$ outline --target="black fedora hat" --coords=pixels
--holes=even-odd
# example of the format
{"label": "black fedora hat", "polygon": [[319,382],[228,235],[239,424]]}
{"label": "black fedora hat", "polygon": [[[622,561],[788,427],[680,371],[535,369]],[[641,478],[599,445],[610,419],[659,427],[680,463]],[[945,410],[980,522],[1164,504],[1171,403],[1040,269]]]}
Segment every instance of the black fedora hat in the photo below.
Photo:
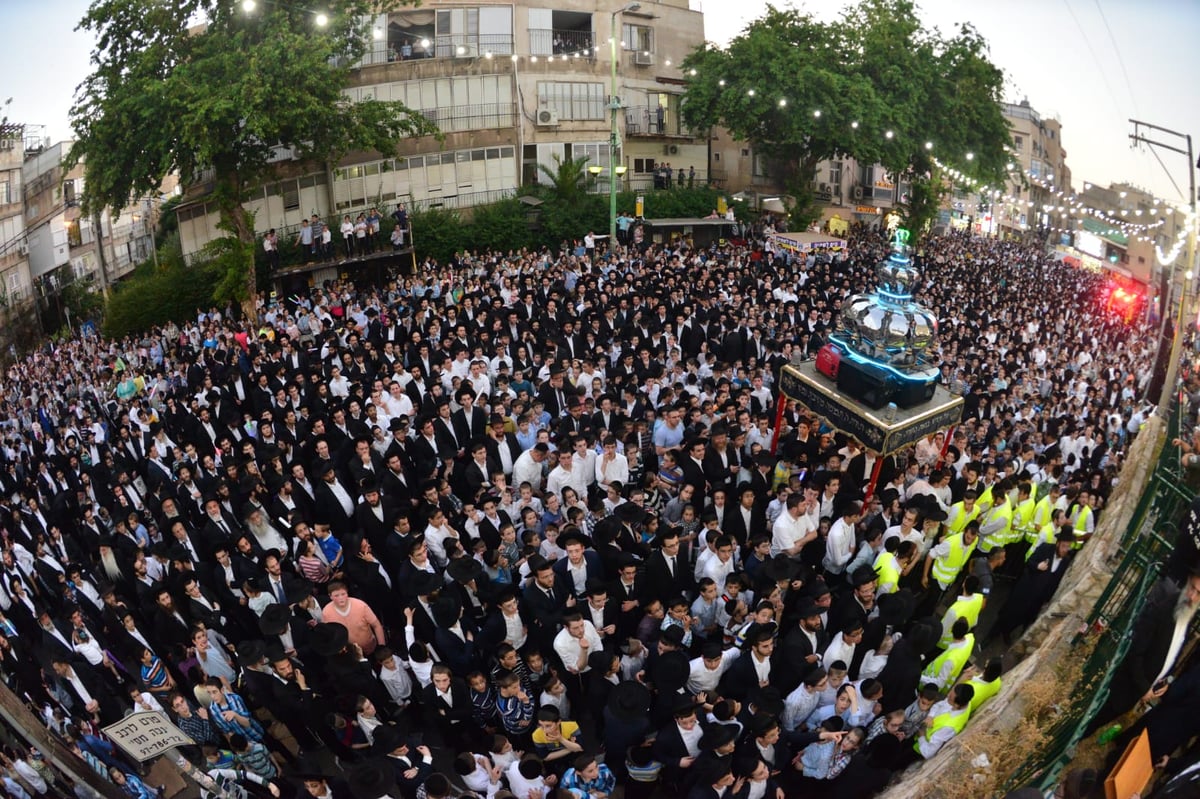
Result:
{"label": "black fedora hat", "polygon": [[761,570],[764,577],[772,582],[790,581],[800,573],[801,565],[785,554],[779,553],[764,563]]}
{"label": "black fedora hat", "polygon": [[413,579],[412,589],[417,596],[426,596],[434,593],[438,591],[445,585],[445,581],[438,573],[421,570],[416,573]]}
{"label": "black fedora hat", "polygon": [[287,581],[284,587],[286,600],[289,605],[297,604],[314,595],[315,591],[315,586],[310,580],[303,578],[295,578],[297,579]]}
{"label": "black fedora hat", "polygon": [[703,751],[710,751],[729,744],[737,738],[738,730],[735,726],[726,724],[710,724],[701,737],[698,743],[699,748]]}
{"label": "black fedora hat", "polygon": [[466,584],[476,580],[484,574],[484,567],[474,557],[461,557],[451,561],[447,567],[450,577],[460,584]]}
{"label": "black fedora hat", "polygon": [[279,635],[285,632],[290,624],[292,615],[289,606],[273,603],[266,607],[258,619],[259,630],[265,635],[272,636]]}
{"label": "black fedora hat", "polygon": [[335,623],[318,623],[311,629],[310,640],[313,651],[323,657],[330,657],[342,651],[348,645],[348,631],[345,626]]}
{"label": "black fedora hat", "polygon": [[391,797],[396,791],[396,787],[392,769],[389,764],[376,760],[370,760],[355,765],[348,775],[348,779],[353,795],[358,799],[380,799],[384,797]]}
{"label": "black fedora hat", "polygon": [[625,680],[614,687],[610,693],[608,703],[609,710],[615,717],[630,721],[648,716],[651,705],[651,695],[646,686],[635,680]]}
{"label": "black fedora hat", "polygon": [[565,550],[566,546],[571,543],[578,543],[587,548],[591,548],[593,545],[591,538],[576,530],[570,530],[559,535],[556,541],[557,546]]}
{"label": "black fedora hat", "polygon": [[257,664],[262,661],[265,655],[265,646],[263,641],[256,639],[250,639],[239,643],[236,648],[236,652],[239,662],[244,666]]}
{"label": "black fedora hat", "polygon": [[616,506],[614,514],[622,523],[629,524],[635,524],[643,521],[646,517],[646,512],[640,507],[632,502],[624,502]]}
{"label": "black fedora hat", "polygon": [[372,752],[379,755],[387,755],[406,744],[405,736],[399,728],[391,724],[384,724],[376,727],[373,734]]}
{"label": "black fedora hat", "polygon": [[432,606],[432,615],[435,622],[438,626],[447,629],[459,622],[462,610],[462,603],[454,593],[447,593],[439,596]]}

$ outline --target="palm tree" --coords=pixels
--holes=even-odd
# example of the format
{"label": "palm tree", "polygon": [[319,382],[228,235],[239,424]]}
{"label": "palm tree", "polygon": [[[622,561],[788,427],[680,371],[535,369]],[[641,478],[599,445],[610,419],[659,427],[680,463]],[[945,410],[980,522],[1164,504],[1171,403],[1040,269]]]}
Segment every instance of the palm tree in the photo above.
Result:
{"label": "palm tree", "polygon": [[556,167],[552,169],[544,164],[539,164],[539,171],[543,173],[549,181],[548,190],[554,198],[566,204],[577,202],[585,194],[587,183],[590,177],[586,166],[589,160],[587,156],[565,160],[556,154],[553,158]]}

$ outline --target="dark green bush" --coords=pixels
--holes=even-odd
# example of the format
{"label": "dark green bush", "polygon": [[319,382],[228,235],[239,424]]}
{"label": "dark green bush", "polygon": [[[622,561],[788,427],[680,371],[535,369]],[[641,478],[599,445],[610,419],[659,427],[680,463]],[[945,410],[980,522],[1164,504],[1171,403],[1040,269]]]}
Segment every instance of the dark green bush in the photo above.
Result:
{"label": "dark green bush", "polygon": [[106,306],[103,330],[105,336],[117,338],[142,332],[154,326],[171,320],[181,322],[192,317],[197,307],[206,307],[211,304],[213,289],[221,280],[220,270],[211,264],[193,267],[171,266],[160,271],[138,274],[116,285]]}

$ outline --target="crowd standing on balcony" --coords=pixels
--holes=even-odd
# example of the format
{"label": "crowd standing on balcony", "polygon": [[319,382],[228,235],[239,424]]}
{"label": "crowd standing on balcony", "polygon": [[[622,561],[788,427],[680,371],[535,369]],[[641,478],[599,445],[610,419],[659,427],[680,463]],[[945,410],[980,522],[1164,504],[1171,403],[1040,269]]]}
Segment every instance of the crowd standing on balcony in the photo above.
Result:
{"label": "crowd standing on balcony", "polygon": [[[100,774],[136,797],[153,793],[99,731],[132,710],[163,709],[197,744],[184,752],[199,765],[254,792],[313,797],[514,795],[522,799],[658,795],[688,797],[870,796],[909,763],[934,756],[1001,687],[1000,660],[985,657],[976,624],[993,585],[1016,578],[1018,587],[998,614],[996,641],[1031,624],[1094,529],[1144,412],[1151,338],[1105,309],[1101,277],[1059,264],[1031,246],[955,235],[924,240],[922,301],[938,311],[941,333],[931,351],[947,387],[965,397],[964,423],[884,462],[874,494],[864,496],[877,457],[790,401],[776,417],[780,369],[820,349],[848,295],[866,290],[889,245],[876,231],[854,230],[843,253],[815,259],[733,245],[697,252],[645,245],[611,255],[532,252],[460,255],[377,290],[337,282],[281,304],[262,304],[253,324],[213,309],[136,338],[62,341],[9,367],[2,389],[0,664],[6,683]],[[0,789],[37,788],[17,751]]]}

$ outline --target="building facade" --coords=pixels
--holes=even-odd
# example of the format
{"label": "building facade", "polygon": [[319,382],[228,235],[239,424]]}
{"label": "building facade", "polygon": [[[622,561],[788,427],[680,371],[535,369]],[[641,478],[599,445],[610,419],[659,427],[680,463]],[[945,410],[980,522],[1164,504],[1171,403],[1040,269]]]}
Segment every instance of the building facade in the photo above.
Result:
{"label": "building facade", "polygon": [[1028,181],[1011,183],[1005,190],[1009,200],[993,198],[990,204],[993,220],[1005,234],[1021,235],[1030,230],[1065,227],[1069,209],[1063,199],[1055,195],[1056,190],[1071,194],[1071,173],[1067,163],[1067,152],[1063,144],[1061,123],[1057,118],[1041,116],[1025,99],[1018,103],[1002,103],[1002,111],[1010,126],[1015,165],[1028,177]]}
{"label": "building facade", "polygon": [[[336,164],[303,164],[280,152],[276,180],[253,192],[247,203],[260,233],[272,227],[287,234],[313,213],[323,218],[358,213],[374,206],[385,212],[402,201],[416,206],[467,207],[514,195],[520,186],[546,181],[538,166],[554,170],[555,160],[584,157],[603,169],[598,188],[607,191],[610,168],[611,29],[615,23],[619,139],[618,165],[625,168],[620,188],[651,188],[657,167],[668,163],[676,173],[694,168],[700,181],[707,179],[708,140],[684,127],[678,114],[685,83],[678,64],[704,37],[702,13],[691,9],[688,0],[573,2],[551,8],[526,0],[500,4],[429,0],[419,7],[380,15],[372,21],[370,49],[353,70],[348,98],[400,101],[431,119],[445,135],[442,142],[430,137],[403,141],[399,157],[382,158],[376,153],[352,153]],[[218,235],[216,204],[205,200],[210,187],[202,180],[188,191],[178,213],[184,254],[192,255]]]}
{"label": "building facade", "polygon": [[[115,218],[107,208],[98,215],[83,215],[79,206],[84,186],[84,166],[80,163],[69,171],[62,167],[73,142],[63,141],[46,147],[26,159],[23,168],[25,212],[31,279],[44,293],[56,290],[72,280],[80,279],[92,282],[101,289],[127,275],[140,263],[152,257],[159,204],[152,198],[134,201]],[[102,259],[99,247],[105,248]]]}
{"label": "building facade", "polygon": [[24,126],[9,124],[0,129],[0,295],[3,299],[2,305],[11,305],[29,299],[31,284],[28,254],[29,250],[23,202],[23,180],[22,169],[25,153]]}

